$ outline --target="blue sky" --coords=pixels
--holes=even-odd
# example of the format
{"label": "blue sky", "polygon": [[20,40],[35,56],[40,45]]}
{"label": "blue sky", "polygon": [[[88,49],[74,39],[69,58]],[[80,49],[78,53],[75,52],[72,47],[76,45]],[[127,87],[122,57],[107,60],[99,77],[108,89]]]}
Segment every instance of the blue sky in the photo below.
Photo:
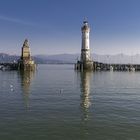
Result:
{"label": "blue sky", "polygon": [[92,53],[105,54],[118,54],[116,53],[135,54],[140,53],[140,0],[0,0],[0,52],[3,52],[13,54],[20,54],[22,45],[25,38],[29,38],[32,54],[49,54],[72,53],[79,53],[81,48],[81,27],[84,17],[87,17],[89,24],[91,28],[90,39],[90,45]]}

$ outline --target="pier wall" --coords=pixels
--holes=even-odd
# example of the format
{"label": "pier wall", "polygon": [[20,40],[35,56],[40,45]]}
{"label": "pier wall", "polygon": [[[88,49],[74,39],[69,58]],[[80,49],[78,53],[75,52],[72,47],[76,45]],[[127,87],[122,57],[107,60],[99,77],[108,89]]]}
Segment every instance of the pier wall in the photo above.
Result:
{"label": "pier wall", "polygon": [[111,64],[107,63],[94,62],[94,70],[100,70],[105,71],[109,70],[118,71],[140,71],[140,64],[115,64],[109,63]]}
{"label": "pier wall", "polygon": [[32,71],[36,70],[36,64],[29,64],[15,63],[0,63],[0,70],[4,70],[2,71],[9,70],[17,70],[28,71]]}
{"label": "pier wall", "polygon": [[18,63],[0,63],[0,70],[18,70]]}
{"label": "pier wall", "polygon": [[36,70],[36,64],[29,64],[19,63],[18,65],[18,69],[22,71],[32,71]]}
{"label": "pier wall", "polygon": [[85,64],[80,62],[79,60],[75,65],[75,70],[85,70],[100,71],[110,71],[108,70],[117,71],[140,71],[140,64],[117,64],[109,63],[111,64],[107,63],[96,62],[90,61],[90,62]]}
{"label": "pier wall", "polygon": [[78,61],[75,65],[75,70],[94,70],[94,66],[93,61],[88,61],[83,63],[80,61]]}

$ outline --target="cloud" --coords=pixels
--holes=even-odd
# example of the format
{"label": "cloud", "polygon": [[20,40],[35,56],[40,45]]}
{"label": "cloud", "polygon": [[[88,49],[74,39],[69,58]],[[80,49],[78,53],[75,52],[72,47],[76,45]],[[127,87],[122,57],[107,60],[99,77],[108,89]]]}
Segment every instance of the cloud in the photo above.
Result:
{"label": "cloud", "polygon": [[19,24],[31,26],[35,26],[36,25],[30,22],[28,22],[15,18],[13,18],[5,16],[0,15],[0,20],[4,21],[11,22]]}

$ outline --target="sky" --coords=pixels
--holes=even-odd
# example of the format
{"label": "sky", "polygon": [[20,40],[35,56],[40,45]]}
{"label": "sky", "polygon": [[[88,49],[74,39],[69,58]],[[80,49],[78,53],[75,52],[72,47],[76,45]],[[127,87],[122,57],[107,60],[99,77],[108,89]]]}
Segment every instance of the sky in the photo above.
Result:
{"label": "sky", "polygon": [[20,55],[22,46],[25,39],[28,38],[32,55],[41,54],[60,54],[64,53],[73,54],[80,53],[81,47],[81,27],[83,23],[84,18],[86,17],[89,23],[91,29],[90,36],[90,43],[91,53],[104,54],[116,54],[120,53],[129,54],[140,54],[140,0],[0,0],[0,53],[4,53],[15,54]]}

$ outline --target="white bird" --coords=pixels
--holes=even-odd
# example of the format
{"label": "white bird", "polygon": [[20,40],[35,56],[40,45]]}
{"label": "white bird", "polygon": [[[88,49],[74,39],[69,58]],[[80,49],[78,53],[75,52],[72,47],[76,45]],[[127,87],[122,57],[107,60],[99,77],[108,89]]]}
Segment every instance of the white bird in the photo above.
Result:
{"label": "white bird", "polygon": [[13,85],[11,83],[10,88],[13,88]]}

